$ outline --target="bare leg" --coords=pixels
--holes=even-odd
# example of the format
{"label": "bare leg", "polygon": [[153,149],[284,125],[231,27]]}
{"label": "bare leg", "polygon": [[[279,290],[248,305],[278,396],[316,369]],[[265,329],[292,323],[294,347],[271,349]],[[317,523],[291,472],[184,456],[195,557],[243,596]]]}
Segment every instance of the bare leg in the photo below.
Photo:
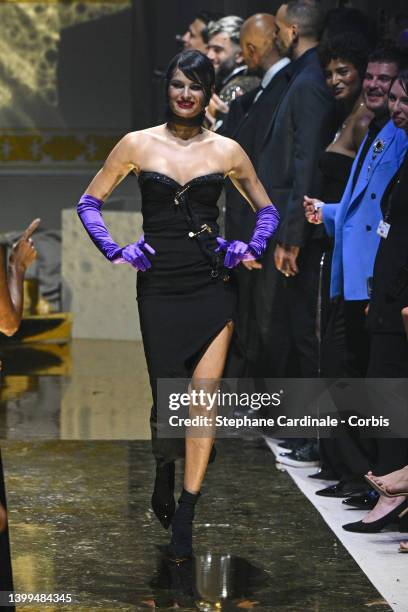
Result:
{"label": "bare leg", "polygon": [[[192,388],[197,389],[202,389],[203,385],[202,381],[205,381],[205,391],[211,393],[215,393],[218,388],[219,381],[222,375],[233,330],[233,322],[228,322],[227,324],[212,342],[196,367],[192,379]],[[185,490],[194,493],[199,492],[202,484],[207,467],[209,457],[214,440],[214,434],[207,437],[187,436],[186,441],[184,485]],[[203,407],[203,412],[209,414],[205,407]]]}
{"label": "bare leg", "polygon": [[408,492],[408,466],[401,469],[384,476],[377,476],[369,472],[368,475],[379,487],[383,488],[386,492],[395,494],[401,492]]}
{"label": "bare leg", "polygon": [[362,519],[364,523],[369,523],[380,519],[399,506],[403,501],[404,503],[405,498],[400,496],[391,498],[380,496],[374,508]]}
{"label": "bare leg", "polygon": [[[205,426],[199,431],[186,431],[186,452],[184,482],[184,487],[178,503],[178,508],[172,520],[172,536],[169,549],[172,559],[178,561],[192,556],[192,530],[195,505],[198,499],[201,486],[207,467],[210,454],[214,439],[214,427]],[[211,343],[195,369],[191,382],[191,389],[198,391],[202,390],[213,393],[217,391],[222,374],[233,329],[232,322],[229,322]],[[190,405],[190,416],[202,415],[214,416],[214,409],[210,414],[204,401],[200,406]]]}

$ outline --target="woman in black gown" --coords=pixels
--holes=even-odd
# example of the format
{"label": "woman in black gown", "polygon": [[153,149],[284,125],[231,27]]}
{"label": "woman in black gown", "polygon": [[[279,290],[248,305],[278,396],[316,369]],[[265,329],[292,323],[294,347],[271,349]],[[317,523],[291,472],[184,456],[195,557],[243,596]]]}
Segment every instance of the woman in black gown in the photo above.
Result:
{"label": "woman in black gown", "polygon": [[[324,202],[336,203],[340,202],[350,174],[355,157],[364,138],[373,115],[365,105],[362,94],[362,84],[367,64],[368,46],[363,36],[353,32],[345,32],[332,37],[320,45],[319,50],[320,62],[325,73],[326,81],[336,101],[339,124],[337,132],[333,141],[321,156],[319,165],[322,176],[320,199]],[[325,250],[322,265],[320,308],[320,333],[323,334],[329,316],[330,304],[330,280],[333,240],[325,235],[324,240]],[[323,225],[315,230],[325,234]]]}
{"label": "woman in black gown", "polygon": [[[194,510],[213,445],[213,431],[204,437],[186,436],[185,440],[157,438],[157,380],[163,378],[188,378],[193,389],[202,388],[201,380],[213,381],[206,389],[214,391],[222,374],[233,329],[235,293],[216,247],[228,248],[224,263],[228,266],[241,260],[249,245],[235,241],[229,245],[217,237],[218,198],[227,175],[256,211],[258,216],[273,214],[276,222],[277,215],[247,156],[236,142],[201,128],[205,111],[214,87],[214,69],[209,59],[195,50],[181,53],[171,62],[167,74],[168,120],[166,124],[129,134],[122,139],[110,154],[103,168],[90,184],[78,207],[81,219],[92,239],[108,259],[117,263],[129,262],[138,269],[137,284],[140,321],[153,398],[153,407],[151,416],[153,449],[157,464],[155,485],[152,501],[154,511],[165,528],[172,524],[171,554],[176,558],[191,556],[192,550],[192,523]],[[112,241],[105,227],[101,228],[100,207],[118,183],[132,170],[138,175],[141,189],[144,237],[137,243],[122,249]],[[184,487],[176,513],[174,499],[174,459],[184,454],[185,458]]]}

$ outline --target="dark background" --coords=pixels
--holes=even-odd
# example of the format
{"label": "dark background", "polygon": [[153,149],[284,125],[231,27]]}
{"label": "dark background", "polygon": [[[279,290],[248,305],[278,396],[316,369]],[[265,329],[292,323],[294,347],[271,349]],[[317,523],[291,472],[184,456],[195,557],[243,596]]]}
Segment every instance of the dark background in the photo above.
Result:
{"label": "dark background", "polygon": [[[164,71],[170,59],[179,49],[175,36],[184,32],[196,13],[202,10],[212,10],[246,17],[257,12],[276,12],[282,0],[133,0],[132,7],[114,14],[63,29],[58,52],[58,111],[67,130],[78,129],[85,131],[113,129],[118,139],[127,132],[148,127],[162,121],[163,96],[163,81],[154,75],[154,71]],[[102,162],[95,166],[76,167],[74,163],[63,169],[56,163],[50,163],[46,169],[35,163],[9,170],[6,164],[0,164],[0,190],[2,197],[1,231],[21,230],[34,216],[40,216],[44,229],[59,229],[61,222],[61,209],[73,207]],[[330,9],[346,5],[361,9],[375,19],[381,34],[386,34],[388,21],[392,14],[408,10],[408,0],[359,0],[347,3],[336,0],[322,0],[323,8]],[[129,178],[122,183],[107,204],[116,210],[140,210],[140,203],[136,180]],[[48,126],[40,123],[36,126],[40,131]],[[2,124],[0,128],[11,127]]]}
{"label": "dark background", "polygon": [[[184,32],[196,13],[201,10],[218,11],[228,14],[236,14],[245,18],[257,12],[272,12],[274,15],[284,0],[165,0],[133,0],[133,20],[132,57],[136,60],[133,64],[132,75],[133,108],[132,121],[134,129],[140,129],[155,123],[159,120],[163,94],[160,80],[152,77],[154,69],[164,70],[169,60],[179,49],[175,40],[175,34]],[[327,10],[343,6],[357,8],[365,12],[376,20],[381,34],[385,34],[388,20],[392,13],[408,11],[408,0],[357,0],[350,2],[339,0],[322,0],[321,5]]]}

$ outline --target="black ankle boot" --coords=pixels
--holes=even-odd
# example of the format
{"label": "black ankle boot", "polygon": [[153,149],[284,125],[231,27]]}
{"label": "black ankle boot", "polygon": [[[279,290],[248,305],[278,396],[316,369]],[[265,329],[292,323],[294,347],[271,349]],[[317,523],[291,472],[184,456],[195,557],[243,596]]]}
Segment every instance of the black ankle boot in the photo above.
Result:
{"label": "black ankle boot", "polygon": [[193,553],[192,546],[192,529],[195,506],[201,493],[193,494],[183,489],[180,497],[178,501],[179,505],[172,521],[172,536],[169,548],[170,556],[175,560],[191,558]]}
{"label": "black ankle boot", "polygon": [[170,526],[175,510],[174,490],[175,482],[175,464],[173,461],[160,466],[156,465],[156,475],[154,489],[151,501],[152,508],[156,516],[164,528],[166,529]]}

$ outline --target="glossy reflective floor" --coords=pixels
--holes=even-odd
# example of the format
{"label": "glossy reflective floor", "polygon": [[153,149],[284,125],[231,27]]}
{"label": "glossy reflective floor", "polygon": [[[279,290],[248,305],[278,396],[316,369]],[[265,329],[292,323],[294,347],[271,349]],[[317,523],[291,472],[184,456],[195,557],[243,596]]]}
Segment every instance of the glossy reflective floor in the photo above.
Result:
{"label": "glossy reflective floor", "polygon": [[75,340],[68,345],[35,344],[1,347],[0,358],[3,363],[3,372],[0,390],[0,439],[125,439],[150,439],[149,419],[151,398],[143,350],[141,342],[124,342]]}
{"label": "glossy reflective floor", "polygon": [[62,606],[57,609],[94,610],[171,610],[233,610],[248,609],[283,612],[306,612],[384,611],[390,609],[287,474],[276,471],[273,455],[256,441],[219,440],[217,460],[209,469],[196,515],[195,530],[196,564],[179,568],[165,561],[161,547],[166,544],[168,536],[150,511],[149,504],[154,468],[149,441],[56,441],[5,441],[2,446],[8,496],[15,591],[71,593],[76,606]]}

